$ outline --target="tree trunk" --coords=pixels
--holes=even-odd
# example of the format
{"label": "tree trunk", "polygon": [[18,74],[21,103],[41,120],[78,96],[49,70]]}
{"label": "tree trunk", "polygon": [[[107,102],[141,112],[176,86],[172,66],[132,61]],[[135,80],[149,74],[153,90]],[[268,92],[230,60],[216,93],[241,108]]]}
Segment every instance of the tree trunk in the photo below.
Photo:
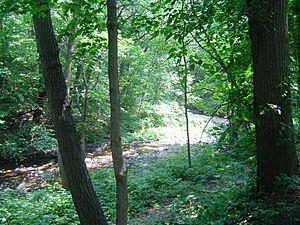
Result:
{"label": "tree trunk", "polygon": [[42,66],[44,81],[48,98],[49,109],[51,113],[55,131],[55,134],[58,141],[59,148],[62,158],[63,165],[66,173],[71,193],[80,222],[83,225],[106,225],[107,223],[98,201],[96,194],[94,190],[85,164],[83,152],[80,146],[79,139],[76,133],[75,124],[71,112],[71,108],[67,92],[67,88],[59,57],[59,52],[53,29],[50,15],[50,11],[48,7],[47,1],[36,1],[36,7],[40,9],[42,5],[47,7],[46,11],[42,11],[45,15],[40,17],[40,13],[33,15],[34,26],[36,34],[37,44]]}
{"label": "tree trunk", "polygon": [[[70,85],[72,74],[72,58],[74,53],[74,49],[75,41],[74,34],[76,33],[77,29],[77,22],[75,22],[75,23],[70,31],[70,34],[68,38],[66,52],[66,57],[65,55],[66,63],[64,68],[64,72],[65,80],[66,81],[68,94],[69,94],[70,89]],[[74,15],[75,20],[76,19],[76,15]]]}
{"label": "tree trunk", "polygon": [[117,200],[116,207],[117,212],[116,225],[127,225],[128,196],[127,185],[127,171],[125,163],[123,159],[121,146],[120,123],[120,98],[119,93],[118,70],[118,57],[117,26],[117,4],[116,0],[107,0],[108,20],[107,19],[108,38],[109,56],[108,65],[109,81],[110,93],[111,115],[111,145],[113,161],[114,168],[116,180],[116,184],[117,188],[116,195]]}
{"label": "tree trunk", "polygon": [[80,65],[81,69],[81,73],[83,77],[84,83],[84,93],[82,111],[82,118],[81,135],[81,145],[84,150],[85,150],[86,144],[86,135],[87,127],[88,107],[88,101],[89,87],[89,83],[88,78],[84,70],[83,64],[81,63]]}
{"label": "tree trunk", "polygon": [[[76,32],[77,30],[77,22],[75,21],[73,26],[70,31],[70,34],[67,41],[66,52],[65,60],[66,60],[65,66],[64,69],[64,73],[65,81],[67,85],[67,92],[69,97],[70,95],[70,85],[72,74],[72,59],[74,51],[75,39],[73,36]],[[58,160],[60,175],[61,177],[62,185],[65,189],[69,190],[69,186],[66,173],[64,169],[60,152],[58,150]],[[76,15],[73,15],[74,19],[76,19]]]}
{"label": "tree trunk", "polygon": [[250,11],[249,20],[254,76],[254,107],[256,119],[256,140],[258,171],[258,190],[270,193],[274,190],[274,178],[282,173],[291,176],[297,173],[298,167],[298,162],[295,149],[291,116],[290,89],[288,70],[288,37],[287,14],[287,0],[269,0],[265,1],[249,0],[247,2]]}
{"label": "tree trunk", "polygon": [[[187,144],[187,148],[188,164],[190,168],[192,166],[191,153],[190,135],[189,123],[188,108],[188,72],[186,56],[183,56],[184,66],[184,75],[183,80],[184,78],[184,108],[185,120],[186,130]],[[185,48],[184,44],[183,47],[184,48]]]}

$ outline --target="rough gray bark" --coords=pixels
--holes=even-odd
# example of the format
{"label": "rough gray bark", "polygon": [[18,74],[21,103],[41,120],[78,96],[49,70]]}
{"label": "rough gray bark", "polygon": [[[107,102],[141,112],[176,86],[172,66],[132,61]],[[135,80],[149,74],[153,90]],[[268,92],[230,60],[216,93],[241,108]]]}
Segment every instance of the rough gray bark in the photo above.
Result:
{"label": "rough gray bark", "polygon": [[35,1],[35,7],[47,6],[47,10],[43,11],[44,16],[42,17],[37,14],[33,15],[34,26],[36,35],[38,49],[42,66],[43,75],[48,99],[49,108],[51,113],[55,131],[55,134],[58,141],[59,149],[69,185],[70,190],[79,219],[81,224],[86,225],[106,225],[107,223],[94,190],[85,164],[83,152],[80,146],[79,139],[76,133],[75,124],[71,112],[71,108],[67,92],[67,88],[59,57],[59,52],[51,21],[50,12],[47,1]]}
{"label": "rough gray bark", "polygon": [[288,37],[287,14],[287,0],[270,0],[264,1],[252,0],[248,0],[250,33],[254,75],[254,105],[256,120],[256,139],[258,170],[258,191],[272,192],[274,189],[274,178],[282,173],[291,176],[297,173],[298,167],[298,162],[295,149],[293,133],[293,126],[291,118],[290,88],[288,70]]}
{"label": "rough gray bark", "polygon": [[118,33],[117,28],[117,4],[116,0],[107,0],[108,20],[107,18],[108,39],[109,55],[108,66],[109,80],[110,94],[111,116],[111,145],[113,161],[117,189],[116,194],[117,201],[116,206],[117,213],[116,224],[119,225],[126,225],[127,223],[128,197],[127,184],[127,171],[125,163],[122,154],[121,144],[120,125],[120,120],[121,116],[120,107],[119,84],[118,77],[118,41],[117,37]]}

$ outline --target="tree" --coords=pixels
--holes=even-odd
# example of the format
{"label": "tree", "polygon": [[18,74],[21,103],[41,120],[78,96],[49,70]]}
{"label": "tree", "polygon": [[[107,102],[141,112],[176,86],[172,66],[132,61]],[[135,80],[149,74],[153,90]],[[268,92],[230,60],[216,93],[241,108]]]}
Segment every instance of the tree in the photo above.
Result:
{"label": "tree", "polygon": [[288,53],[287,0],[270,0],[266,1],[248,0],[250,34],[254,76],[254,111],[256,119],[255,127],[256,129],[256,140],[258,171],[258,180],[257,185],[259,191],[265,191],[269,193],[275,189],[274,178],[281,174],[285,174],[289,176],[296,175],[298,168],[298,163],[295,149],[291,116],[290,93],[288,67]]}
{"label": "tree", "polygon": [[118,44],[117,17],[117,0],[107,0],[107,8],[108,16],[107,21],[109,58],[108,63],[109,84],[110,90],[111,119],[111,145],[113,161],[114,168],[117,188],[116,195],[117,200],[116,205],[117,214],[116,223],[118,225],[127,225],[128,196],[127,183],[127,171],[125,163],[123,159],[121,146],[120,123],[121,114],[120,105],[119,85],[118,76]]}
{"label": "tree", "polygon": [[59,149],[66,174],[70,190],[81,224],[86,225],[103,225],[107,224],[106,220],[100,206],[95,192],[88,174],[84,159],[85,159],[80,143],[79,139],[76,133],[75,125],[71,111],[71,107],[67,91],[64,74],[62,68],[59,58],[59,52],[51,21],[50,12],[47,1],[36,1],[33,5],[33,11],[38,12],[33,15],[33,19],[37,42],[38,50],[42,66],[43,76],[47,94],[49,107],[52,117],[56,137],[58,141]]}
{"label": "tree", "polygon": [[[72,62],[74,51],[75,42],[75,38],[74,36],[76,32],[78,25],[76,20],[77,16],[73,11],[73,15],[74,21],[71,28],[69,32],[70,33],[67,38],[65,57],[64,75],[66,84],[67,84],[67,90],[68,98],[70,95],[70,85],[72,74]],[[62,161],[60,152],[58,150],[58,159],[59,169],[61,177],[62,185],[64,188],[69,189],[68,181],[67,180],[67,176],[64,169]],[[82,140],[81,142],[81,147],[84,152],[85,147],[82,143]],[[77,1],[73,4],[78,5],[81,3]]]}

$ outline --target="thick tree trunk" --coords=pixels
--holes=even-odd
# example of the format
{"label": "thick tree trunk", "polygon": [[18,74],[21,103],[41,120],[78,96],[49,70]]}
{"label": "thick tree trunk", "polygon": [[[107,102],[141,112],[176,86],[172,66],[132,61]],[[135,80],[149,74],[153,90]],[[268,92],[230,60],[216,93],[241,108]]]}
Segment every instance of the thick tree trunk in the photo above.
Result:
{"label": "thick tree trunk", "polygon": [[[92,185],[84,160],[84,156],[76,133],[74,121],[71,112],[71,108],[67,92],[67,88],[59,57],[59,52],[52,25],[49,8],[43,12],[46,16],[33,15],[33,18],[37,42],[43,73],[48,100],[49,108],[52,115],[52,118],[55,130],[55,134],[58,141],[59,149],[72,196],[81,224],[86,225],[106,225],[107,223],[98,201],[97,197]],[[36,1],[38,9],[43,5],[47,5],[47,1]]]}
{"label": "thick tree trunk", "polygon": [[258,170],[258,191],[272,192],[274,189],[274,178],[282,173],[291,176],[297,173],[298,167],[298,162],[295,149],[291,116],[290,89],[288,70],[288,37],[287,14],[287,0],[269,0],[265,1],[247,0],[250,13],[249,19],[254,76],[254,105],[256,120],[256,139]]}
{"label": "thick tree trunk", "polygon": [[117,212],[116,225],[127,225],[128,196],[127,185],[127,171],[125,163],[122,154],[121,144],[120,125],[120,98],[119,93],[118,70],[118,61],[117,22],[117,4],[116,0],[107,0],[108,19],[107,22],[108,36],[109,56],[108,67],[109,79],[110,93],[111,115],[111,143],[113,162],[116,180],[116,184],[117,188],[116,195],[117,200],[116,207]]}

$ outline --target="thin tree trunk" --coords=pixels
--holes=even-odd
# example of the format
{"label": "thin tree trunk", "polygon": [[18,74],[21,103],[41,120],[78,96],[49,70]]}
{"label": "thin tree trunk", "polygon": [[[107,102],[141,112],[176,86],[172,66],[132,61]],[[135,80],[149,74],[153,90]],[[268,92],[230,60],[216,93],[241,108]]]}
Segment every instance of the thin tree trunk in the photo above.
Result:
{"label": "thin tree trunk", "polygon": [[189,124],[188,107],[188,75],[187,71],[188,71],[187,65],[187,61],[185,56],[183,56],[184,64],[185,69],[184,70],[184,106],[185,117],[186,127],[187,143],[187,147],[188,163],[191,168],[192,165],[191,156],[191,152],[190,135]]}
{"label": "thin tree trunk", "polygon": [[[186,130],[187,144],[187,148],[188,164],[190,168],[192,166],[191,155],[190,135],[189,125],[188,106],[188,67],[186,58],[186,54],[185,54],[181,57],[183,57],[184,69],[184,78],[183,76],[184,82],[184,108],[185,120]],[[186,22],[187,21],[183,20],[183,27],[182,34],[181,34],[183,38],[182,39],[182,49],[186,50],[186,48],[185,37],[187,32],[186,27]],[[182,12],[183,11],[187,10],[185,9],[186,5],[185,6],[185,1],[182,1],[181,8]]]}
{"label": "thin tree trunk", "polygon": [[81,135],[81,145],[84,150],[85,150],[86,142],[86,135],[87,125],[88,107],[88,102],[89,84],[88,78],[86,75],[82,63],[81,66],[81,72],[83,76],[84,82],[84,93],[83,106],[82,113],[83,111],[82,120],[82,125],[81,130],[82,128]]}
{"label": "thin tree trunk", "polygon": [[64,189],[69,190],[69,186],[66,173],[63,166],[62,157],[60,152],[58,149],[57,153],[57,157],[59,170],[59,174],[61,179],[61,184]]}
{"label": "thin tree trunk", "polygon": [[128,196],[127,183],[127,171],[125,163],[122,154],[121,144],[120,125],[120,99],[119,92],[118,69],[118,61],[117,22],[117,0],[107,0],[108,20],[107,19],[108,38],[109,56],[108,67],[109,79],[110,93],[111,115],[111,143],[113,162],[115,174],[117,190],[116,195],[117,200],[116,207],[117,212],[116,225],[127,225]]}
{"label": "thin tree trunk", "polygon": [[[72,59],[74,52],[75,41],[74,34],[76,33],[78,25],[76,21],[70,32],[67,43],[66,56],[65,58],[66,62],[64,69],[64,73],[65,79],[67,86],[68,94],[70,94],[70,85],[72,74]],[[75,14],[74,17],[75,18],[76,18]]]}
{"label": "thin tree trunk", "polygon": [[53,28],[47,1],[35,1],[35,7],[47,6],[47,9],[42,11],[44,15],[43,17],[38,14],[33,15],[34,26],[36,35],[38,49],[42,66],[43,74],[48,100],[49,108],[51,113],[55,131],[55,134],[58,141],[59,148],[62,158],[63,165],[66,172],[70,190],[81,225],[106,225],[107,223],[90,180],[84,159],[83,152],[80,146],[79,139],[77,135],[73,117],[71,113],[71,108],[67,92],[67,88],[59,57],[59,52]]}
{"label": "thin tree trunk", "polygon": [[275,186],[274,182],[274,178],[282,173],[291,176],[297,173],[298,167],[298,162],[295,149],[293,133],[293,126],[291,118],[290,87],[288,71],[288,40],[287,11],[287,0],[269,0],[265,1],[247,0],[250,13],[249,19],[254,77],[254,105],[256,120],[256,139],[258,170],[258,191],[265,191],[269,193],[273,191]]}
{"label": "thin tree trunk", "polygon": [[[88,114],[88,94],[89,90],[88,79],[85,73],[84,68],[83,62],[78,62],[77,71],[75,78],[75,86],[76,100],[75,102],[77,106],[81,116],[82,124],[80,127],[81,132],[80,141],[83,151],[85,151],[86,141],[87,120]],[[77,86],[78,86],[77,82],[79,82],[80,76],[81,75],[83,76],[84,84],[84,89],[83,106],[81,106],[80,101],[80,94]]]}

